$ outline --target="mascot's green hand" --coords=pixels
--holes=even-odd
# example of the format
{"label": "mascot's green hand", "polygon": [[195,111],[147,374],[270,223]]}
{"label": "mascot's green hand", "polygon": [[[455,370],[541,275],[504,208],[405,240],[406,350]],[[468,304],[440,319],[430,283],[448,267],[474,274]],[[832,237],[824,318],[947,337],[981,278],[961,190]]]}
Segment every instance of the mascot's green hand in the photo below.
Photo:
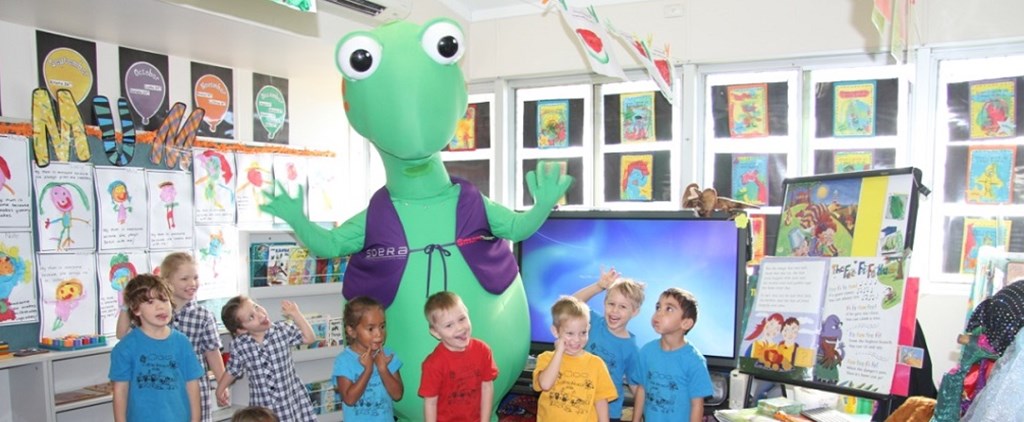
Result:
{"label": "mascot's green hand", "polygon": [[[290,225],[294,226],[296,223],[307,219],[304,212],[304,195],[301,186],[296,198],[290,196],[284,186],[279,181],[275,181],[274,185],[268,190],[263,190],[263,195],[267,200],[267,202],[259,206],[260,210],[266,213],[279,218],[283,220]],[[281,192],[275,195],[274,191]]]}
{"label": "mascot's green hand", "polygon": [[[339,256],[343,247],[343,240],[339,232],[334,232],[312,222],[307,218],[304,212],[304,194],[300,187],[297,197],[291,197],[280,181],[275,181],[274,187],[270,190],[264,190],[263,194],[267,201],[259,207],[262,211],[285,221],[294,231],[295,235],[310,252],[321,257],[332,257]],[[273,191],[282,192],[276,196]]]}
{"label": "mascot's green hand", "polygon": [[527,187],[534,198],[535,208],[540,207],[550,211],[564,195],[574,180],[571,175],[561,174],[559,165],[555,163],[551,163],[541,162],[537,170],[528,172],[526,176]]}

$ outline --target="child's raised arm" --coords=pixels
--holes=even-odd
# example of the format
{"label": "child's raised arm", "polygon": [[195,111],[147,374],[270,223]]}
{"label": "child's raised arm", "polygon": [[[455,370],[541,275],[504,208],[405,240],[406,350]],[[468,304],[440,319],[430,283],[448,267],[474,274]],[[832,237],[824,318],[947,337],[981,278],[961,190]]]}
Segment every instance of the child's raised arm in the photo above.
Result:
{"label": "child's raised arm", "polygon": [[313,343],[316,339],[311,326],[299,309],[298,305],[291,301],[283,300],[281,307],[283,315],[290,317],[300,331],[302,335],[303,344],[308,344]]}
{"label": "child's raised arm", "polygon": [[127,419],[127,403],[129,386],[128,382],[116,381],[113,384],[112,398],[114,418],[115,422],[125,422]]}
{"label": "child's raised arm", "polygon": [[605,290],[622,275],[619,273],[612,267],[607,271],[603,271],[597,281],[591,284],[585,286],[573,294],[573,296],[583,302],[589,301],[592,297]]}
{"label": "child's raised arm", "polygon": [[117,339],[122,339],[131,329],[131,319],[128,313],[131,312],[130,309],[122,309],[118,311],[118,316],[116,322],[115,335]]}
{"label": "child's raised arm", "polygon": [[556,338],[555,345],[555,351],[548,365],[537,375],[535,384],[540,387],[541,391],[547,391],[553,387],[557,380],[561,362],[564,354],[564,341],[560,338]]}

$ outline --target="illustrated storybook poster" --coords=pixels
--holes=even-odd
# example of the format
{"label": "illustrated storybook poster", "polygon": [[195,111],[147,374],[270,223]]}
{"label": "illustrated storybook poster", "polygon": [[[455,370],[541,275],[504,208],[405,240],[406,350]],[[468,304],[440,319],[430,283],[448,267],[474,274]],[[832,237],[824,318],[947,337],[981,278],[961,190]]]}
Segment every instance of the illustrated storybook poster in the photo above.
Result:
{"label": "illustrated storybook poster", "polygon": [[90,164],[51,162],[48,166],[33,169],[34,184],[36,192],[35,200],[38,211],[36,226],[39,232],[39,252],[45,252],[78,250],[95,251],[96,223],[93,218],[96,204],[93,187],[93,168]]}
{"label": "illustrated storybook poster", "polygon": [[743,138],[764,137],[769,135],[768,102],[767,83],[760,84],[732,85],[727,88],[729,130],[731,138]]}
{"label": "illustrated storybook poster", "polygon": [[966,202],[974,204],[1012,204],[1013,180],[1013,171],[1015,163],[1015,146],[971,146],[968,150],[968,160]]}
{"label": "illustrated storybook poster", "polygon": [[0,262],[4,262],[0,267],[0,326],[37,322],[38,303],[34,281],[35,269],[35,258],[32,245],[32,235],[29,231],[19,232],[10,231],[0,233]]}
{"label": "illustrated storybook poster", "polygon": [[620,138],[623,143],[640,142],[652,142],[656,140],[655,125],[654,92],[645,92],[641,93],[620,94]]}
{"label": "illustrated storybook poster", "polygon": [[1016,133],[1016,97],[1015,82],[1011,80],[997,80],[995,81],[978,81],[969,83],[970,125],[970,139],[976,139],[1013,137]]}
{"label": "illustrated storybook poster", "polygon": [[270,224],[274,221],[272,216],[263,212],[258,207],[265,202],[264,191],[273,188],[274,184],[273,165],[273,154],[252,154],[238,153],[236,157],[238,176],[234,178],[237,207],[237,220],[239,224]]}
{"label": "illustrated storybook poster", "polygon": [[651,201],[653,197],[653,155],[647,154],[627,155],[629,154],[620,157],[620,199],[627,201]]}
{"label": "illustrated storybook poster", "polygon": [[228,225],[218,226],[196,226],[196,260],[200,285],[196,295],[198,301],[213,298],[231,297],[238,293],[238,277],[237,270],[239,259],[238,234],[234,226]]}
{"label": "illustrated storybook poster", "polygon": [[190,249],[194,248],[193,239],[194,222],[193,217],[193,203],[192,178],[190,173],[173,171],[146,170],[146,175],[149,209],[150,249]]}
{"label": "illustrated storybook poster", "polygon": [[872,150],[854,151],[839,150],[833,152],[833,173],[847,173],[851,172],[871,170],[874,159],[874,154]]}
{"label": "illustrated storybook poster", "polygon": [[359,210],[352,208],[352,201],[344,201],[339,198],[348,198],[348,183],[342,183],[341,169],[346,168],[334,157],[307,157],[307,164],[308,171],[307,178],[309,188],[306,197],[309,211],[308,216],[311,221],[322,222],[342,222]]}
{"label": "illustrated storybook poster", "polygon": [[194,168],[193,172],[195,203],[195,222],[203,224],[224,223],[232,225],[235,221],[236,200],[234,179],[238,176],[235,166],[235,158],[233,153],[206,149],[192,149]]}
{"label": "illustrated storybook poster", "polygon": [[735,154],[732,159],[732,187],[733,199],[757,205],[767,205],[769,196],[767,179],[768,175],[768,154]]}
{"label": "illustrated storybook poster", "polygon": [[758,287],[741,346],[740,370],[773,379],[805,381],[882,394],[896,393],[906,394],[905,382],[895,381],[898,347],[913,331],[916,311],[916,285],[908,285],[905,273],[905,261],[901,258],[870,257],[806,258],[786,258],[766,257],[761,263]]}
{"label": "illustrated storybook poster", "polygon": [[819,177],[805,177],[786,179],[784,200],[776,247],[776,256],[872,256],[901,254],[909,239],[908,230],[914,228],[911,224],[914,202],[916,170],[899,169],[891,171],[876,171]]}
{"label": "illustrated storybook poster", "polygon": [[28,139],[24,137],[2,135],[0,139],[0,227],[23,228],[31,228],[32,208],[32,195]]}
{"label": "illustrated storybook poster", "polygon": [[877,81],[855,81],[833,82],[834,93],[833,136],[840,137],[874,136],[876,125],[876,101]]}
{"label": "illustrated storybook poster", "polygon": [[123,292],[128,282],[138,274],[148,272],[148,254],[140,249],[98,253],[96,258],[99,284],[99,296],[100,334],[113,335],[116,330],[116,321],[121,307],[124,303]]}
{"label": "illustrated storybook poster", "polygon": [[554,148],[564,148],[569,146],[569,100],[540,100],[537,106],[537,144],[539,149]]}
{"label": "illustrated storybook poster", "polygon": [[[286,193],[293,197],[297,197],[301,189],[305,196],[308,196],[307,181],[307,157],[303,156],[285,155],[273,155],[273,172],[275,185],[279,182],[284,188]],[[303,204],[306,215],[308,215],[308,201]],[[275,217],[273,222],[278,223],[284,223]]]}
{"label": "illustrated storybook poster", "polygon": [[40,337],[54,338],[69,335],[94,335],[98,333],[97,316],[97,301],[96,263],[94,254],[38,254],[38,275],[42,321],[40,325]]}
{"label": "illustrated storybook poster", "polygon": [[96,190],[99,213],[99,251],[147,249],[149,241],[147,220],[149,207],[145,181],[145,172],[142,168],[132,167],[102,167],[95,167]]}
{"label": "illustrated storybook poster", "polygon": [[475,134],[477,104],[468,104],[467,109],[464,115],[457,123],[455,132],[448,148],[451,151],[467,151],[476,149],[476,132]]}
{"label": "illustrated storybook poster", "polygon": [[996,247],[1004,251],[1009,243],[1012,221],[1004,220],[1000,223],[993,219],[965,218],[960,263],[960,273],[974,273],[977,266],[979,248],[986,246]]}

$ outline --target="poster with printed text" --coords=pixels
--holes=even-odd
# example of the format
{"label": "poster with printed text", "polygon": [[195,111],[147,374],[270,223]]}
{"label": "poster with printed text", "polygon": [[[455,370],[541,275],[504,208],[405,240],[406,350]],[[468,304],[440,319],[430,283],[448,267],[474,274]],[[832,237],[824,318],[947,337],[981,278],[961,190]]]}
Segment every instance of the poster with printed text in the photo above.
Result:
{"label": "poster with printed text", "polygon": [[35,258],[32,245],[32,234],[27,231],[22,232],[9,231],[0,233],[0,262],[4,263],[0,267],[0,326],[38,322],[38,302],[36,294],[35,277]]}
{"label": "poster with printed text", "polygon": [[28,139],[20,136],[2,135],[0,139],[0,227],[11,228],[31,228],[32,214],[32,194]]}
{"label": "poster with printed text", "polygon": [[196,241],[196,258],[199,281],[199,288],[196,294],[197,300],[204,300],[214,298],[230,297],[238,294],[238,268],[239,256],[238,233],[234,226],[228,225],[218,226],[197,226],[195,235]]}
{"label": "poster with printed text", "polygon": [[1014,80],[997,80],[995,81],[977,81],[969,83],[970,122],[970,139],[1003,138],[1016,136],[1016,88]]}
{"label": "poster with printed text", "polygon": [[205,110],[203,123],[199,125],[198,136],[225,139],[235,139],[235,118],[233,104],[234,100],[233,89],[233,69],[195,62],[191,62],[192,98],[192,109],[201,108]]}
{"label": "poster with printed text", "polygon": [[40,337],[58,338],[68,335],[96,335],[99,331],[97,321],[98,309],[96,267],[95,255],[90,253],[81,254],[37,254],[41,314]]}
{"label": "poster with printed text", "polygon": [[876,125],[876,99],[877,81],[846,81],[833,83],[834,103],[833,136],[840,137],[874,136]]}
{"label": "poster with printed text", "polygon": [[842,150],[833,152],[833,173],[843,173],[860,171],[871,170],[874,158],[874,154],[872,150],[856,151],[847,151]]}
{"label": "poster with printed text", "polygon": [[116,330],[116,321],[121,307],[124,303],[124,288],[130,280],[139,274],[149,272],[149,265],[148,254],[140,249],[111,252],[101,252],[97,254],[97,270],[99,290],[99,319],[100,333],[106,335],[113,335]]}
{"label": "poster with printed text", "polygon": [[537,144],[539,149],[556,148],[564,148],[569,146],[569,100],[540,100],[537,105]]}
{"label": "poster with printed text", "polygon": [[193,209],[193,183],[191,174],[184,172],[153,170],[146,170],[146,179],[149,207],[149,228],[150,234],[149,249],[192,249],[194,245],[193,238],[194,232]]}
{"label": "poster with printed text", "polygon": [[[293,197],[297,197],[300,189],[303,191],[304,196],[308,197],[307,180],[307,157],[303,156],[287,155],[274,155],[273,160],[273,171],[275,186],[278,181],[283,186],[287,194]],[[304,204],[304,211],[308,214],[308,201]],[[275,223],[282,222],[275,217]]]}
{"label": "poster with printed text", "polygon": [[285,145],[289,144],[289,88],[288,79],[253,72],[253,96],[254,100],[252,113],[253,117],[253,133],[254,141]]}
{"label": "poster with printed text", "polygon": [[274,184],[273,173],[273,154],[255,154],[237,153],[236,159],[238,175],[234,178],[237,207],[237,220],[239,225],[269,225],[273,223],[273,217],[261,211],[258,207],[265,203],[264,191],[273,188]]}
{"label": "poster with printed text", "polygon": [[964,218],[964,223],[960,265],[960,273],[973,274],[977,267],[979,247],[987,246],[996,247],[1005,251],[1009,244],[1012,221],[1005,220],[1000,223],[993,219]]}
{"label": "poster with printed text", "polygon": [[970,146],[968,150],[968,160],[966,202],[974,204],[1012,204],[1013,176],[1015,161],[1015,146],[1008,146]]}
{"label": "poster with printed text", "polygon": [[132,120],[137,130],[156,131],[167,116],[169,105],[168,82],[170,78],[168,60],[168,56],[124,47],[119,47],[119,59],[121,96],[129,101],[131,112]]}
{"label": "poster with printed text", "polygon": [[96,46],[94,42],[36,30],[38,86],[43,87],[49,92],[50,98],[56,101],[58,89],[67,89],[77,104],[82,123],[92,124],[93,120],[92,100],[97,94],[97,84],[96,79],[97,71]]}
{"label": "poster with printed text", "polygon": [[39,235],[39,251],[44,252],[77,250],[82,251],[95,251],[96,223],[93,218],[96,204],[94,193],[93,166],[89,164],[57,162],[52,162],[46,167],[32,169],[36,194],[37,218],[36,225]]}
{"label": "poster with printed text", "polygon": [[238,176],[235,166],[235,160],[234,153],[214,150],[197,148],[192,150],[194,164],[193,169],[195,204],[195,221],[201,224],[222,223],[233,224],[235,220],[236,203],[235,184],[234,178]]}
{"label": "poster with printed text", "polygon": [[134,167],[108,167],[102,166],[95,168],[96,177],[97,207],[99,211],[99,247],[100,251],[144,249],[148,246],[148,198],[145,181],[145,170]]}
{"label": "poster with printed text", "polygon": [[768,154],[735,154],[732,159],[732,194],[734,199],[756,205],[768,205],[769,192],[767,180],[768,176]]}
{"label": "poster with printed text", "polygon": [[309,188],[306,197],[309,210],[309,220],[317,222],[335,222],[339,224],[359,211],[358,204],[340,199],[349,197],[349,183],[343,183],[342,169],[346,167],[335,157],[307,157],[307,164],[308,172],[307,176]]}
{"label": "poster with printed text", "polygon": [[623,155],[620,159],[620,199],[626,201],[651,201],[653,197],[653,155],[649,154],[638,154],[636,155]]}
{"label": "poster with printed text", "polygon": [[467,109],[463,117],[457,122],[455,134],[450,142],[448,147],[449,151],[467,151],[476,149],[476,132],[475,134],[477,104],[468,104]]}
{"label": "poster with printed text", "polygon": [[728,116],[730,137],[735,138],[745,138],[764,137],[769,135],[768,102],[767,83],[732,85],[727,87]]}
{"label": "poster with printed text", "polygon": [[645,92],[643,93],[620,94],[620,136],[623,143],[640,142],[652,142],[656,140],[655,125],[654,92]]}

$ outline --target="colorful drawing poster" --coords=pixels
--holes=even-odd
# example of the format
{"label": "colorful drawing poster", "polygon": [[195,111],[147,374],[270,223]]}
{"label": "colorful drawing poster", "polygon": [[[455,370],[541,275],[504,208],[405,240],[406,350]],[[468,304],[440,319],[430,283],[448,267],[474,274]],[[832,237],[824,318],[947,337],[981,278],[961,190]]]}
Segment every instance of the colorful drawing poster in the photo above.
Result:
{"label": "colorful drawing poster", "polygon": [[847,151],[842,150],[833,152],[833,173],[844,173],[871,170],[874,158],[874,152],[870,150],[856,151]]}
{"label": "colorful drawing poster", "polygon": [[77,105],[82,122],[93,123],[92,99],[97,95],[97,84],[96,80],[97,70],[96,47],[95,42],[39,31],[36,31],[37,66],[39,86],[47,89],[51,99],[56,99],[58,90],[65,89],[69,91]]}
{"label": "colorful drawing poster", "polygon": [[732,159],[732,193],[733,199],[757,205],[768,205],[769,192],[767,180],[768,176],[768,154],[735,154]]}
{"label": "colorful drawing poster", "polygon": [[838,137],[874,136],[876,125],[876,95],[877,81],[855,81],[833,82],[834,93],[833,136]]}
{"label": "colorful drawing poster", "polygon": [[675,68],[669,59],[670,55],[670,47],[667,43],[662,51],[652,48],[651,37],[645,40],[633,35],[628,35],[619,31],[611,31],[612,35],[631,48],[626,48],[635,59],[643,64],[649,77],[657,84],[662,95],[671,104],[674,100]]}
{"label": "colorful drawing poster", "polygon": [[146,170],[146,179],[149,207],[149,228],[150,234],[149,249],[190,249],[194,248],[193,239],[194,231],[193,208],[193,184],[191,174],[184,172],[153,170]]}
{"label": "colorful drawing poster", "polygon": [[[302,156],[286,155],[274,155],[273,160],[273,172],[275,184],[278,182],[284,187],[286,193],[293,197],[297,197],[300,190],[305,194],[308,192],[307,177],[308,166],[306,157]],[[308,202],[303,206],[308,216]],[[284,222],[274,217],[275,223]]]}
{"label": "colorful drawing poster", "polygon": [[307,157],[308,172],[307,176],[309,188],[306,197],[309,211],[308,216],[311,221],[341,223],[359,211],[358,206],[354,201],[344,201],[339,198],[349,198],[348,183],[342,183],[343,178],[342,171],[345,167],[337,157]]}
{"label": "colorful drawing poster", "polygon": [[640,154],[638,155],[623,155],[620,159],[620,199],[627,201],[651,201],[653,197],[653,155],[649,154]]}
{"label": "colorful drawing poster", "polygon": [[1016,99],[1015,82],[1011,80],[999,80],[997,81],[978,81],[969,83],[970,125],[970,138],[974,139],[1016,137]]}
{"label": "colorful drawing poster", "polygon": [[727,87],[727,98],[730,138],[743,138],[764,137],[769,135],[769,129],[767,87],[766,83],[759,84],[733,85]]}
{"label": "colorful drawing poster", "polygon": [[752,244],[751,257],[747,264],[756,265],[764,258],[765,254],[766,228],[766,215],[751,215],[750,218]]}
{"label": "colorful drawing poster", "polygon": [[654,92],[648,92],[643,93],[620,94],[620,115],[621,139],[623,143],[640,142],[652,142],[656,140],[655,127]]}
{"label": "colorful drawing poster", "polygon": [[1015,163],[1015,146],[970,146],[968,152],[968,161],[966,199],[966,203],[979,204],[1008,204],[1012,202],[1013,180],[1013,170]]}
{"label": "colorful drawing poster", "polygon": [[253,137],[255,142],[264,142],[287,145],[289,140],[288,100],[289,96],[288,79],[253,72],[253,129]]}
{"label": "colorful drawing poster", "polygon": [[129,101],[133,122],[137,129],[149,131],[156,131],[167,116],[169,105],[168,85],[169,75],[168,56],[132,49],[125,47],[119,47],[119,59],[121,90],[121,95]]}
{"label": "colorful drawing poster", "polygon": [[235,296],[239,290],[238,281],[238,264],[239,260],[238,233],[234,226],[228,225],[218,226],[196,226],[195,230],[196,248],[196,258],[199,281],[199,287],[196,294],[197,300]]}
{"label": "colorful drawing poster", "polygon": [[231,224],[235,223],[236,200],[234,179],[238,176],[235,166],[234,153],[224,152],[208,149],[193,149],[194,165],[193,176],[194,180],[195,210],[195,219],[197,223],[209,224],[214,223]]}
{"label": "colorful drawing poster", "polygon": [[192,94],[192,109],[202,108],[205,112],[203,119],[204,124],[200,124],[197,135],[201,137],[208,137],[226,139],[235,139],[235,124],[233,104],[233,73],[232,69],[195,62],[191,62]]}
{"label": "colorful drawing poster", "polygon": [[29,164],[29,154],[28,139],[20,136],[5,136],[0,136],[0,227],[21,228],[31,228],[32,212],[32,199],[31,176]]}
{"label": "colorful drawing poster", "polygon": [[467,151],[476,149],[476,134],[475,132],[477,104],[469,104],[463,117],[457,122],[455,133],[447,148],[451,151]]}
{"label": "colorful drawing poster", "polygon": [[96,335],[99,331],[97,321],[98,310],[96,262],[93,254],[37,254],[37,262],[41,312],[40,337],[56,338],[71,335]]}
{"label": "colorful drawing poster", "polygon": [[125,250],[116,252],[102,252],[97,255],[97,267],[99,286],[99,299],[100,333],[106,335],[113,335],[116,330],[116,321],[121,307],[124,303],[123,294],[124,288],[130,280],[139,274],[149,272],[148,254],[140,250]]}
{"label": "colorful drawing poster", "polygon": [[538,113],[537,118],[537,136],[538,148],[542,149],[551,148],[564,148],[569,146],[569,100],[540,100],[537,106]]}
{"label": "colorful drawing poster", "polygon": [[[172,253],[182,251],[180,250],[150,250],[148,255],[149,259],[147,272],[151,273],[158,276],[162,274],[160,268],[161,264],[166,257]],[[188,252],[195,257],[193,250],[189,249],[184,252]]]}
{"label": "colorful drawing poster", "polygon": [[99,247],[100,251],[144,249],[148,246],[148,226],[147,221],[149,208],[144,169],[135,167],[95,167],[97,200],[99,215]]}
{"label": "colorful drawing poster", "polygon": [[96,204],[93,187],[93,168],[91,164],[52,162],[46,167],[32,169],[36,193],[37,219],[36,224],[39,234],[39,251],[44,252],[77,250],[90,251],[95,250],[96,224],[94,220],[94,212]]}
{"label": "colorful drawing poster", "polygon": [[239,225],[248,224],[272,224],[273,220],[272,216],[261,211],[259,206],[265,203],[264,190],[274,187],[273,170],[273,154],[252,154],[238,153],[236,157],[238,175],[234,178],[237,208],[237,220]]}
{"label": "colorful drawing poster", "polygon": [[960,273],[970,274],[974,272],[977,266],[979,248],[986,246],[997,247],[1005,251],[1009,241],[1012,222],[1008,220],[1002,221],[1000,225],[993,219],[964,218],[964,225],[961,257],[960,264]]}
{"label": "colorful drawing poster", "polygon": [[592,70],[599,74],[622,80],[627,79],[621,66],[608,48],[612,43],[604,25],[597,15],[593,6],[581,7],[571,6],[566,2],[555,2],[555,6],[565,24],[569,26],[581,48],[584,52]]}
{"label": "colorful drawing poster", "polygon": [[32,245],[32,235],[29,231],[21,232],[8,231],[0,233],[0,261],[6,265],[0,266],[0,326],[37,322],[38,302],[36,294],[35,277],[35,258]]}

